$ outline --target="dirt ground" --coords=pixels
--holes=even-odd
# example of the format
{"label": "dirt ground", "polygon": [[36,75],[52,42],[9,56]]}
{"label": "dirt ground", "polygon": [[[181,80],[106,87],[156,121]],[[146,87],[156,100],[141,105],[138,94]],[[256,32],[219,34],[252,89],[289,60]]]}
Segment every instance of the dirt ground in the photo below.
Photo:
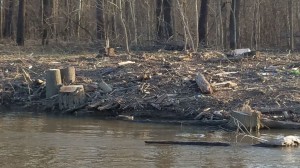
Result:
{"label": "dirt ground", "polygon": [[[98,51],[92,48],[85,48],[64,46],[43,48],[39,46],[30,46],[23,48],[2,44],[0,50],[0,98],[2,106],[9,106],[21,105],[43,111],[56,110],[52,108],[45,108],[45,94],[44,83],[37,83],[37,79],[45,81],[45,70],[73,66],[76,70],[76,84],[83,84],[88,97],[88,105],[98,102],[103,105],[113,102],[118,105],[102,110],[92,109],[87,106],[79,110],[85,112],[115,116],[120,114],[143,118],[180,119],[200,119],[208,120],[222,118],[226,118],[227,112],[238,109],[244,104],[248,104],[251,108],[259,110],[274,109],[287,109],[290,114],[298,115],[300,107],[300,54],[284,52],[257,52],[255,56],[226,57],[219,52],[204,50],[197,53],[191,53],[179,51],[166,51],[162,50],[153,52],[133,52],[129,55],[118,51],[116,56],[107,57],[103,56],[96,57]],[[212,94],[202,94],[195,80],[196,73],[202,73],[214,89]],[[108,93],[104,93],[98,86],[102,79],[114,89]],[[299,117],[294,117],[297,122]]]}

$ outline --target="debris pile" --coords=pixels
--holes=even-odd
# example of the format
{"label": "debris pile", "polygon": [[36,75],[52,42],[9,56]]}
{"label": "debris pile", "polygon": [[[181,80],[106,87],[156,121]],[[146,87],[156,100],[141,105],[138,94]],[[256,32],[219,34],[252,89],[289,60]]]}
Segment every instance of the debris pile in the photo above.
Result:
{"label": "debris pile", "polygon": [[59,96],[46,97],[46,72],[50,69],[62,69],[68,67],[76,67],[76,79],[71,85],[82,85],[87,101],[87,105],[73,108],[77,110],[65,109],[66,105],[60,105],[63,110],[72,113],[77,112],[116,117],[120,115],[125,117],[119,118],[143,118],[177,120],[199,120],[204,121],[229,120],[232,111],[235,111],[245,103],[249,101],[249,105],[253,109],[261,112],[261,118],[276,121],[284,121],[299,122],[300,89],[298,72],[299,68],[300,56],[296,54],[270,53],[245,50],[247,54],[235,54],[242,51],[238,51],[230,55],[215,51],[205,51],[197,53],[177,52],[163,51],[165,52],[147,53],[143,52],[134,54],[109,54],[99,57],[93,54],[62,56],[58,57],[52,56],[45,57],[33,54],[16,56],[8,55],[1,57],[0,70],[1,81],[0,90],[0,105],[10,106],[20,104],[30,108],[34,107],[41,111],[60,111],[59,104]]}

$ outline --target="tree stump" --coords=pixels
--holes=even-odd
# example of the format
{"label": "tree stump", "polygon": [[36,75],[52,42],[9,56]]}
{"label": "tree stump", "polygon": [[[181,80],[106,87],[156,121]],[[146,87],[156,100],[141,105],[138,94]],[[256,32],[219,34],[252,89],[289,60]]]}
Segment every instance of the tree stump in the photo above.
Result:
{"label": "tree stump", "polygon": [[109,56],[116,56],[115,53],[115,52],[114,48],[106,48],[106,55]]}
{"label": "tree stump", "polygon": [[62,83],[61,80],[61,76],[60,69],[48,69],[50,70],[46,71],[46,97],[49,98],[54,95],[58,94],[59,88],[59,87]]}
{"label": "tree stump", "polygon": [[68,67],[60,70],[61,72],[61,76],[63,84],[68,85],[69,85],[75,82],[75,68],[73,67]]}
{"label": "tree stump", "polygon": [[213,91],[210,84],[205,78],[203,74],[199,73],[197,74],[196,75],[195,80],[202,93],[207,94],[212,94],[213,92]]}
{"label": "tree stump", "polygon": [[86,103],[86,99],[83,85],[70,85],[68,86],[63,86],[60,88],[59,95],[59,109],[62,110],[66,110],[75,109],[79,107],[80,107]]}

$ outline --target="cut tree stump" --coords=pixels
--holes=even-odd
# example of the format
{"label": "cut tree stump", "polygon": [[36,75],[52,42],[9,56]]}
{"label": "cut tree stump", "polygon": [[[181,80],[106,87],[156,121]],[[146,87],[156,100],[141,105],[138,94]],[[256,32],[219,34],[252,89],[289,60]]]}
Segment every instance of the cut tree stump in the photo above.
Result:
{"label": "cut tree stump", "polygon": [[259,130],[261,125],[261,113],[257,111],[249,112],[232,111],[231,114],[231,116],[229,124],[232,127],[236,127],[243,128],[243,126],[250,130],[250,133],[254,127],[257,130]]}
{"label": "cut tree stump", "polygon": [[50,70],[46,71],[46,97],[49,98],[54,95],[58,94],[59,90],[59,85],[60,87],[62,83],[61,80],[61,76],[60,69],[48,69]]}
{"label": "cut tree stump", "polygon": [[205,78],[203,74],[199,73],[197,73],[195,79],[196,82],[202,93],[207,94],[212,94],[213,92],[213,91],[210,84]]}
{"label": "cut tree stump", "polygon": [[116,49],[112,48],[108,47],[110,48],[106,48],[106,56],[116,56],[115,51],[115,50]]}
{"label": "cut tree stump", "polygon": [[61,71],[61,75],[62,81],[64,85],[69,85],[75,82],[75,67],[66,67],[68,68],[64,68],[59,71]]}
{"label": "cut tree stump", "polygon": [[81,107],[86,104],[86,99],[83,85],[70,85],[68,86],[63,86],[60,88],[59,97],[59,109],[62,110],[78,109],[79,107],[83,108]]}

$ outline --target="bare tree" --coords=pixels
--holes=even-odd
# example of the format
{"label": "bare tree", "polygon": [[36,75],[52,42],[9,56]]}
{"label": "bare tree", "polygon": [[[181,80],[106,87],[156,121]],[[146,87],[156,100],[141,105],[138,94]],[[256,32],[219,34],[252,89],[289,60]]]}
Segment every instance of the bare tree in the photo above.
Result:
{"label": "bare tree", "polygon": [[3,25],[3,0],[0,0],[0,37],[2,37],[3,33],[2,35]]}
{"label": "bare tree", "polygon": [[24,46],[24,32],[25,28],[24,27],[24,23],[25,9],[24,0],[19,0],[18,16],[17,25],[17,32],[16,41],[17,45],[22,46]]}
{"label": "bare tree", "polygon": [[201,4],[200,15],[198,25],[199,41],[202,45],[206,46],[207,38],[206,40],[207,36],[207,23],[208,19],[207,21],[208,13],[208,6],[209,0],[201,0]]}
{"label": "bare tree", "polygon": [[43,0],[42,3],[42,25],[43,29],[42,34],[42,45],[48,45],[49,39],[49,26],[50,28],[49,20],[51,13],[51,5],[50,7],[51,2],[50,1],[52,0]]}
{"label": "bare tree", "polygon": [[171,21],[171,1],[169,0],[157,0],[156,12],[157,22],[157,35],[159,39],[167,39],[173,35],[173,33]]}
{"label": "bare tree", "polygon": [[229,24],[230,30],[230,48],[232,49],[236,49],[237,47],[239,35],[238,33],[239,29],[239,18],[240,4],[240,0],[232,0],[231,8],[230,21],[230,26]]}
{"label": "bare tree", "polygon": [[77,19],[77,38],[80,38],[80,27],[81,23],[82,11],[82,0],[79,0],[78,5],[78,10],[77,8],[78,11],[77,16],[78,14]]}
{"label": "bare tree", "polygon": [[12,20],[13,22],[12,18],[14,9],[14,0],[8,0],[8,7],[6,11],[5,9],[5,20],[3,33],[3,37],[7,38],[12,36],[13,34],[13,27]]}
{"label": "bare tree", "polygon": [[288,2],[289,12],[289,23],[290,23],[289,25],[290,31],[289,30],[290,34],[289,32],[290,36],[289,34],[290,38],[290,43],[289,41],[290,46],[290,50],[294,50],[294,12],[293,7],[294,9],[294,4],[293,0],[289,0]]}
{"label": "bare tree", "polygon": [[103,8],[104,0],[97,0],[96,3],[96,16],[97,24],[96,28],[97,34],[97,38],[98,40],[102,40],[105,39],[104,21],[104,17]]}

